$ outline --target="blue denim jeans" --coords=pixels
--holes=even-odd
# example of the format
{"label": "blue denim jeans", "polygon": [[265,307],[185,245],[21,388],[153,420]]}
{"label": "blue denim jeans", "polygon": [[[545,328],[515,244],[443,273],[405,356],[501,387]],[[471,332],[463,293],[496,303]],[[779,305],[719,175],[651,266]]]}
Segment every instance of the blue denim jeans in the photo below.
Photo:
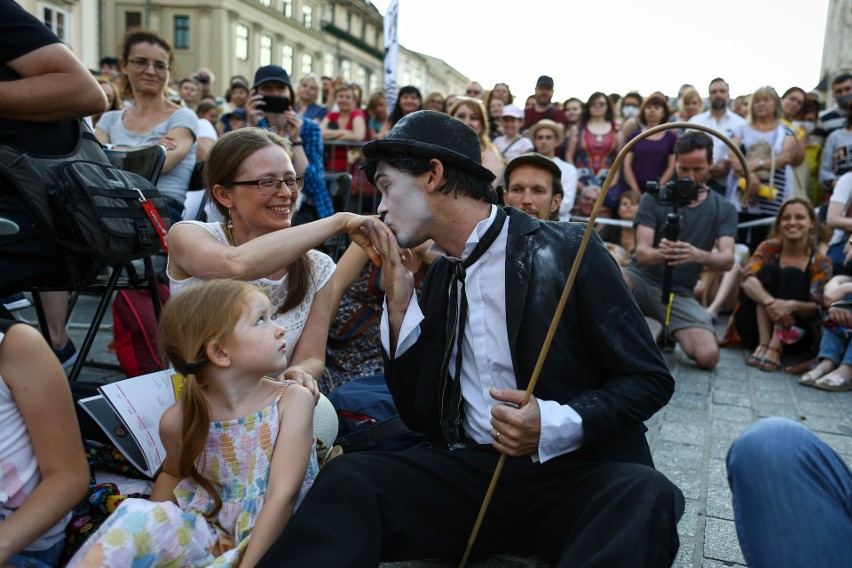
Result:
{"label": "blue denim jeans", "polygon": [[752,425],[734,442],[727,456],[728,481],[733,495],[733,508],[738,539],[747,564],[753,568],[771,567],[802,568],[837,566],[852,566],[852,473],[840,457],[828,446],[802,425],[784,418],[766,418]]}
{"label": "blue denim jeans", "polygon": [[820,343],[818,359],[828,359],[838,365],[841,364],[852,365],[852,341],[848,338],[837,334],[829,330],[824,330]]}
{"label": "blue denim jeans", "polygon": [[21,568],[53,568],[60,565],[60,558],[65,544],[63,539],[51,547],[41,551],[24,551],[7,560],[8,564]]}

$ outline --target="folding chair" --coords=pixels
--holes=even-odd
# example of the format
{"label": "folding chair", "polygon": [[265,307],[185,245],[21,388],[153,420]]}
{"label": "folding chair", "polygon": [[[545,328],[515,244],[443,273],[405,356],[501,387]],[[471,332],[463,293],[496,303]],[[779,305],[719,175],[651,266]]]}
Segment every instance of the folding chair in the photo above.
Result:
{"label": "folding chair", "polygon": [[[143,259],[144,273],[139,275],[131,260],[113,264],[108,278],[98,277],[92,282],[76,286],[63,285],[41,286],[30,289],[42,334],[50,344],[51,340],[40,292],[53,291],[72,291],[66,323],[70,318],[78,297],[80,293],[99,295],[100,299],[91,324],[83,342],[78,349],[78,357],[69,373],[69,381],[76,381],[84,365],[88,365],[112,369],[121,369],[118,365],[86,360],[107,310],[111,304],[114,292],[118,290],[130,290],[149,289],[155,313],[159,318],[160,304],[156,276],[150,256]],[[135,150],[105,150],[106,156],[113,166],[143,176],[156,185],[166,158],[166,148],[160,145]]]}

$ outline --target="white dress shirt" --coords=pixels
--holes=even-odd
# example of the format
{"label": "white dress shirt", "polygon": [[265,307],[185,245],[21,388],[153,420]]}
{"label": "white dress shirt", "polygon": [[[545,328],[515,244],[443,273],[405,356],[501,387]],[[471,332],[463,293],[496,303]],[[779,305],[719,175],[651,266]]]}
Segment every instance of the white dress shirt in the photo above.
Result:
{"label": "white dress shirt", "polygon": [[[725,135],[730,139],[734,137],[742,138],[742,130],[746,123],[744,119],[732,111],[728,109],[722,117],[718,120],[708,111],[700,113],[690,118],[689,122],[699,124],[711,128]],[[728,159],[729,153],[729,147],[721,140],[715,136],[711,136],[713,143],[713,161],[716,162],[722,159]]]}
{"label": "white dress shirt", "polygon": [[559,210],[559,221],[566,222],[570,222],[570,212],[574,207],[577,193],[578,175],[576,167],[558,157],[553,157],[552,159],[561,170],[561,180],[563,187],[564,195]]}
{"label": "white dress shirt", "polygon": [[[518,389],[512,364],[506,321],[505,275],[507,238],[510,219],[507,218],[499,236],[479,260],[466,269],[465,283],[468,311],[462,348],[461,392],[464,400],[464,426],[467,436],[477,443],[491,444],[491,409],[496,402],[489,394],[489,388]],[[581,416],[571,406],[538,399],[541,415],[541,434],[537,455],[531,457],[543,462],[581,447],[584,439]],[[400,357],[418,340],[420,332],[419,324],[424,318],[416,299],[416,294],[412,296],[399,333],[397,352],[390,357]],[[492,206],[491,215],[476,226],[467,240],[462,259],[469,256],[496,216],[497,206]],[[385,302],[381,326],[381,340],[386,353],[390,353],[390,339],[387,306]],[[455,260],[438,247],[434,246],[429,250]],[[450,374],[454,373],[455,365],[450,363]],[[458,351],[454,346],[453,362]]]}

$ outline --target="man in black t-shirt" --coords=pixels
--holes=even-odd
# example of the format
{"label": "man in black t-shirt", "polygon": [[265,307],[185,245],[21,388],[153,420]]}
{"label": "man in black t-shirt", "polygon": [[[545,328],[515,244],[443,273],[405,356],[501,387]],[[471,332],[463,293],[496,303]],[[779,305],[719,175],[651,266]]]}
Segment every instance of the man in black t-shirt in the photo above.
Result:
{"label": "man in black t-shirt", "polygon": [[[11,145],[27,153],[47,156],[67,154],[73,150],[79,135],[75,118],[91,115],[106,110],[106,96],[90,73],[65,45],[40,21],[11,0],[0,0],[0,137],[0,145]],[[0,297],[40,284],[68,282],[70,267],[83,270],[89,259],[67,257],[66,253],[44,229],[36,223],[14,186],[0,174],[0,216],[16,223],[20,228],[17,234],[0,236]],[[60,350],[71,345],[64,327],[64,318],[67,307],[65,293],[44,295],[45,303],[54,349]]]}

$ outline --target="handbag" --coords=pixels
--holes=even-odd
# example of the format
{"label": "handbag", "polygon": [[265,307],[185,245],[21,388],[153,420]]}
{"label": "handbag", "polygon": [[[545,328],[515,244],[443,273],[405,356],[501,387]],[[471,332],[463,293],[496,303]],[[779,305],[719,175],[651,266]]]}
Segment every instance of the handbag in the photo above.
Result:
{"label": "handbag", "polygon": [[59,185],[50,187],[47,194],[52,198],[56,238],[60,244],[72,251],[90,254],[108,262],[124,262],[144,258],[162,250],[168,252],[165,240],[171,221],[166,200],[149,181],[138,175],[107,164],[78,161],[63,163],[59,169]]}
{"label": "handbag", "polygon": [[[762,171],[757,174],[761,182],[756,194],[752,189],[754,195],[748,198],[759,197],[767,200],[774,201],[777,197],[779,190],[774,184],[776,165],[776,156],[773,148],[768,142],[762,141],[758,141],[747,148],[746,155],[746,160],[755,160],[762,161],[769,160],[770,164],[770,170],[768,175]],[[746,179],[742,176],[738,182],[738,187],[741,191],[745,191],[746,185]]]}
{"label": "handbag", "polygon": [[74,151],[64,156],[41,156],[29,155],[10,145],[0,146],[0,173],[13,184],[24,199],[39,225],[69,251],[88,255],[109,263],[133,261],[167,249],[165,237],[171,223],[167,201],[148,179],[110,164],[99,142],[82,121],[79,121],[79,139]]}

